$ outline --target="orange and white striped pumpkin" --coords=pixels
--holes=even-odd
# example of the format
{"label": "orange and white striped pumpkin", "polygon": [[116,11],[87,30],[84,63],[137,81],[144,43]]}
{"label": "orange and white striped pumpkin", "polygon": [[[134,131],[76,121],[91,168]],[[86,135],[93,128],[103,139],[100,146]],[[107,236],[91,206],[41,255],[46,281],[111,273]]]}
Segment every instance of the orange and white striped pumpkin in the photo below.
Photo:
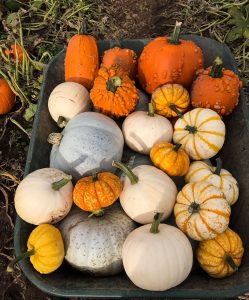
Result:
{"label": "orange and white striped pumpkin", "polygon": [[184,114],[183,117],[178,119],[175,124],[174,128],[173,139],[175,144],[180,143],[182,144],[182,147],[192,159],[197,160],[205,159],[210,158],[217,154],[222,147],[224,143],[225,137],[225,125],[220,116],[214,111],[210,109],[200,108],[196,108]]}
{"label": "orange and white striped pumpkin", "polygon": [[177,226],[192,239],[199,241],[215,238],[217,234],[224,232],[228,227],[231,210],[230,206],[226,200],[222,191],[218,188],[209,183],[203,182],[196,183],[189,183],[184,186],[182,190],[178,193],[174,210]]}
{"label": "orange and white striped pumpkin", "polygon": [[221,168],[217,171],[218,167],[211,166],[202,161],[196,161],[191,163],[188,172],[185,177],[186,182],[197,182],[204,181],[212,184],[217,187],[221,189],[225,195],[226,199],[230,205],[233,205],[238,199],[239,194],[239,190],[238,183],[231,173],[226,170]]}

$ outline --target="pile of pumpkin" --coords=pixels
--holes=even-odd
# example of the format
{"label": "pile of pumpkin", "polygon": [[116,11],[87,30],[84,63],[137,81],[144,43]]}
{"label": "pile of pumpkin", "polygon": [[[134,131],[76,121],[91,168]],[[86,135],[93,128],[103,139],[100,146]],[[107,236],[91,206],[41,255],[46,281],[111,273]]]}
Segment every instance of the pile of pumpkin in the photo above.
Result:
{"label": "pile of pumpkin", "polygon": [[[48,100],[48,108],[51,116],[64,131],[60,133],[51,133],[47,140],[53,144],[50,157],[50,168],[39,169],[26,176],[18,186],[15,196],[15,207],[18,214],[25,221],[38,226],[33,230],[28,240],[28,251],[9,265],[11,271],[15,262],[24,257],[29,257],[35,269],[41,273],[51,273],[60,266],[64,258],[73,267],[85,272],[104,276],[116,274],[124,270],[133,283],[140,288],[155,291],[166,290],[179,284],[186,279],[192,269],[193,253],[190,238],[199,242],[195,253],[200,266],[212,277],[220,278],[233,274],[240,264],[244,249],[240,237],[228,227],[232,204],[236,202],[239,194],[238,183],[231,173],[223,169],[219,157],[215,168],[209,160],[219,152],[225,140],[225,125],[221,117],[230,114],[238,103],[241,82],[233,72],[223,68],[221,59],[217,58],[212,66],[203,70],[203,51],[191,40],[179,40],[180,23],[177,23],[172,37],[158,37],[145,46],[138,60],[133,50],[116,47],[105,51],[100,68],[98,49],[94,36],[76,35],[70,39],[65,55],[65,81],[54,88]],[[184,175],[186,183],[179,193],[173,179]],[[177,227],[160,222],[168,218],[173,212]],[[135,86],[135,78],[151,98]]]}

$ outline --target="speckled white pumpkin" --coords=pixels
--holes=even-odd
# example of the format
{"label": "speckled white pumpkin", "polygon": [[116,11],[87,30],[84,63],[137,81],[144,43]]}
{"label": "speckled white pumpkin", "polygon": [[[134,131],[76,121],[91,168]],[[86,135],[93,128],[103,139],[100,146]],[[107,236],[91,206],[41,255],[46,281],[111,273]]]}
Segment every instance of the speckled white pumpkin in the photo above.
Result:
{"label": "speckled white pumpkin", "polygon": [[94,112],[86,112],[78,115],[70,120],[62,132],[63,137],[62,138],[59,145],[53,145],[50,157],[50,166],[60,169],[67,173],[72,175],[75,180],[87,175],[92,175],[93,172],[108,171],[115,172],[115,168],[112,165],[112,160],[121,160],[123,151],[124,141],[122,133],[117,124],[110,118],[102,114]]}
{"label": "speckled white pumpkin", "polygon": [[128,234],[136,228],[136,224],[125,214],[119,204],[117,203],[105,210],[105,214],[101,217],[94,217],[89,218],[89,214],[75,207],[71,210],[68,216],[61,222],[60,227],[65,246],[65,259],[69,264],[83,272],[89,272],[97,276],[115,275],[123,270],[122,259],[122,250],[123,244]]}

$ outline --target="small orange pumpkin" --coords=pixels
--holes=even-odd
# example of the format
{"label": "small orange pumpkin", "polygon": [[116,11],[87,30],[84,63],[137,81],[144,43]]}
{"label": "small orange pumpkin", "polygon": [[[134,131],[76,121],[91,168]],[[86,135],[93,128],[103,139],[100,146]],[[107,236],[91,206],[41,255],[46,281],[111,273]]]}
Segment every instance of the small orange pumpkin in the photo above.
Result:
{"label": "small orange pumpkin", "polygon": [[0,115],[10,112],[13,107],[15,103],[15,95],[11,89],[7,81],[3,79],[0,79]]}
{"label": "small orange pumpkin", "polygon": [[91,212],[95,215],[103,215],[103,208],[109,206],[115,202],[118,198],[121,193],[122,189],[122,184],[119,177],[110,172],[101,172],[103,173],[96,174],[92,176],[88,176],[80,179],[76,184],[73,191],[73,200],[75,204],[83,210]]}
{"label": "small orange pumpkin", "polygon": [[242,82],[240,81],[238,77],[233,71],[223,68],[223,64],[221,58],[217,57],[214,62],[213,66],[206,69],[203,69],[198,72],[198,75],[192,86],[191,97],[192,105],[195,107],[209,108],[215,110],[218,114],[223,115],[227,115],[231,114],[233,110],[238,103],[239,95],[239,91],[242,86]]}
{"label": "small orange pumpkin", "polygon": [[182,149],[181,148],[181,144],[178,144],[174,145],[170,143],[166,142],[159,142],[154,145],[150,152],[150,157],[153,163],[156,167],[158,167],[169,175],[172,176],[181,176],[185,175],[188,171],[190,163],[190,161],[189,157],[186,152]]}
{"label": "small orange pumpkin", "polygon": [[136,54],[133,50],[129,49],[126,48],[122,49],[118,47],[115,47],[105,51],[104,53],[102,65],[103,66],[107,68],[117,65],[123,68],[128,74],[130,78],[134,79],[136,74],[137,60]]}
{"label": "small orange pumpkin", "polygon": [[65,81],[76,82],[81,84],[89,90],[92,87],[94,79],[97,74],[99,66],[99,59],[98,50],[95,38],[90,35],[85,35],[75,34],[69,41],[66,52],[65,61]]}
{"label": "small orange pumpkin", "polygon": [[15,43],[10,45],[10,49],[7,49],[3,52],[5,52],[5,55],[10,55],[15,61],[18,58],[19,63],[21,63],[23,59],[24,53],[23,49],[19,44]]}
{"label": "small orange pumpkin", "polygon": [[90,97],[96,109],[105,114],[110,116],[114,116],[118,117],[123,116],[127,116],[130,112],[134,110],[138,101],[139,97],[138,90],[136,89],[134,81],[131,80],[127,74],[128,73],[118,66],[108,68],[103,67],[99,69],[98,75],[94,81],[94,85],[90,93]]}

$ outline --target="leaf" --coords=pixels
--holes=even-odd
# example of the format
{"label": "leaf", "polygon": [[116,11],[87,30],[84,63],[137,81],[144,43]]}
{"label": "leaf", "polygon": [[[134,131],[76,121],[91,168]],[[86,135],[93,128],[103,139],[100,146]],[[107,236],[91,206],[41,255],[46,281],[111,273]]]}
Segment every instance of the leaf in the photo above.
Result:
{"label": "leaf", "polygon": [[38,9],[40,9],[42,5],[44,2],[43,0],[34,0],[32,3],[32,7]]}
{"label": "leaf", "polygon": [[235,40],[243,37],[243,30],[241,28],[237,27],[236,27],[232,29],[231,29],[227,36],[226,40],[229,42],[235,41]]}
{"label": "leaf", "polygon": [[6,20],[6,23],[8,27],[10,27],[14,28],[18,25],[19,21],[18,18],[18,14],[14,12],[14,13],[9,14]]}
{"label": "leaf", "polygon": [[36,112],[37,106],[37,104],[30,103],[29,107],[26,109],[23,115],[24,119],[29,122],[32,121],[33,118]]}
{"label": "leaf", "polygon": [[11,11],[18,11],[19,8],[21,8],[22,4],[21,2],[14,0],[6,0],[5,2],[5,6]]}

